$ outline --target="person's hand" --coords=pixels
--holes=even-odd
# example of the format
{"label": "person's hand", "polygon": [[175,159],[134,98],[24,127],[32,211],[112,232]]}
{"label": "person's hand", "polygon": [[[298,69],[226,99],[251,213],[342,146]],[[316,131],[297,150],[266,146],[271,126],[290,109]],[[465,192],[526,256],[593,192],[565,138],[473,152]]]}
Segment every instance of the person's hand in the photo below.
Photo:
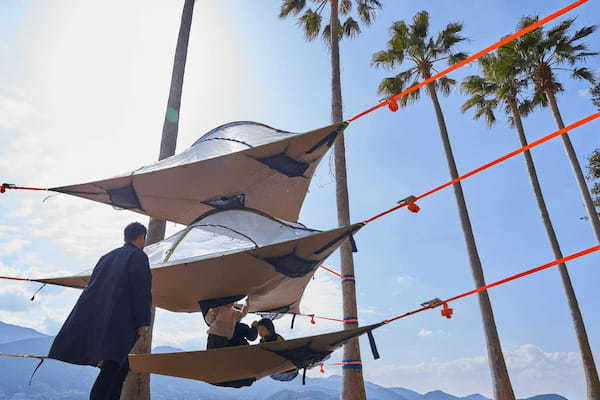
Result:
{"label": "person's hand", "polygon": [[150,328],[149,326],[142,326],[137,329],[137,333],[139,337],[145,336],[149,334]]}

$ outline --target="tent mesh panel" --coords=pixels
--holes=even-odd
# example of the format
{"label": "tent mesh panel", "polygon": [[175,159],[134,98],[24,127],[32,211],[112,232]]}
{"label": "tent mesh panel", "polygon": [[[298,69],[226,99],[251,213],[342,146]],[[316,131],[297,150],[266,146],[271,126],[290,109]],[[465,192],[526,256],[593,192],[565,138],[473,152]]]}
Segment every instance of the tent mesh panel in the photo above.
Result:
{"label": "tent mesh panel", "polygon": [[202,202],[202,203],[221,210],[244,208],[245,204],[245,200],[246,198],[245,194],[236,194],[238,195],[227,196],[210,199]]}
{"label": "tent mesh panel", "polygon": [[293,370],[288,371],[272,375],[270,377],[275,380],[280,381],[285,381],[283,382],[291,381],[297,377],[299,373],[297,369],[293,369]]}
{"label": "tent mesh panel", "polygon": [[294,252],[277,257],[266,258],[262,259],[273,266],[277,272],[289,277],[294,278],[304,277],[309,273],[315,270],[315,269],[321,262],[321,260],[307,260],[296,255]]}
{"label": "tent mesh panel", "polygon": [[109,189],[105,189],[109,196],[111,204],[115,207],[122,209],[142,209],[141,205],[132,184],[121,187]]}
{"label": "tent mesh panel", "polygon": [[299,369],[307,368],[308,369],[320,364],[331,356],[332,351],[329,350],[325,351],[315,350],[310,348],[310,343],[306,344],[306,345],[292,349],[284,350],[268,350],[286,359],[295,365]]}
{"label": "tent mesh panel", "polygon": [[275,170],[290,177],[296,177],[303,176],[306,171],[310,165],[307,163],[298,161],[290,157],[284,153],[280,153],[275,155],[256,159],[270,168]]}

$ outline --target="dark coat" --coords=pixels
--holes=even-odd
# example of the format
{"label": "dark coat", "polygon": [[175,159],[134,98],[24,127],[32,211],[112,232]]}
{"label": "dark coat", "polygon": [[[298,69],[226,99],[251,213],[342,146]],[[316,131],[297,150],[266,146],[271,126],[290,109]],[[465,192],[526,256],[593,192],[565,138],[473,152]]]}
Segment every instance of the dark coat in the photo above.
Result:
{"label": "dark coat", "polygon": [[232,338],[228,342],[228,346],[236,346],[249,345],[249,341],[253,341],[257,339],[258,333],[256,327],[251,327],[244,323],[238,322],[235,327],[234,334]]}
{"label": "dark coat", "polygon": [[151,274],[147,255],[140,249],[130,244],[126,244],[103,256],[98,262],[87,285],[54,341],[49,353],[50,358],[74,364],[96,366],[100,361],[111,360],[120,363],[124,361],[137,340],[137,331],[139,327],[150,325],[151,313]]}

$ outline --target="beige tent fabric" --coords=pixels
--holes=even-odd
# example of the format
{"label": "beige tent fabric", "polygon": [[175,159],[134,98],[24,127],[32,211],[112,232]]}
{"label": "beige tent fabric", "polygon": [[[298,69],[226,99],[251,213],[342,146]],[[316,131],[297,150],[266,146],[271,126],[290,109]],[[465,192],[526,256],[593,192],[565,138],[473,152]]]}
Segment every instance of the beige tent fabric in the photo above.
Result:
{"label": "beige tent fabric", "polygon": [[[258,209],[275,217],[296,222],[315,169],[333,141],[342,132],[346,125],[342,123],[299,134],[279,131],[261,124],[241,122],[228,124],[211,131],[186,151],[147,167],[143,167],[124,176],[75,185],[56,187],[49,190],[85,198],[144,214],[159,219],[187,225],[215,207],[202,203],[229,196],[242,196],[245,202],[244,207]],[[308,166],[301,176],[291,177],[263,163],[259,159],[282,154]],[[115,190],[128,199],[119,201],[111,198],[110,191]]]}
{"label": "beige tent fabric", "polygon": [[[152,264],[152,282],[153,302],[155,306],[175,312],[199,312],[198,301],[233,296],[248,296],[249,312],[281,310],[285,312],[300,313],[299,305],[306,287],[320,264],[354,233],[364,225],[356,224],[322,232],[301,228],[297,225],[287,226],[282,222],[250,210],[228,210],[219,212],[213,217],[207,217],[197,223],[197,228],[212,234],[212,230],[221,229],[216,223],[226,221],[235,221],[235,231],[223,231],[244,238],[244,230],[261,229],[254,237],[258,246],[242,247],[247,244],[241,241],[235,243],[242,250],[215,251],[197,256],[175,260],[171,259],[178,254],[177,249],[185,244],[185,240],[194,235],[186,232],[196,229],[194,225],[156,245],[164,253],[171,254],[171,247],[162,244],[175,242],[175,251],[167,263]],[[304,260],[317,261],[315,265],[307,265],[308,270],[296,278],[277,270],[268,259],[284,256],[292,254]],[[35,279],[39,282],[79,288],[85,288],[91,273],[55,278]],[[224,235],[216,235],[214,242],[208,242],[218,249],[222,249]]]}
{"label": "beige tent fabric", "polygon": [[232,347],[202,351],[156,354],[129,355],[129,361],[131,370],[137,373],[150,373],[197,380],[212,383],[221,383],[231,381],[254,378],[258,379],[297,368],[292,362],[277,354],[278,351],[287,351],[307,347],[315,351],[334,351],[342,346],[349,340],[364,334],[383,325],[376,324],[363,327],[303,338],[246,346]]}

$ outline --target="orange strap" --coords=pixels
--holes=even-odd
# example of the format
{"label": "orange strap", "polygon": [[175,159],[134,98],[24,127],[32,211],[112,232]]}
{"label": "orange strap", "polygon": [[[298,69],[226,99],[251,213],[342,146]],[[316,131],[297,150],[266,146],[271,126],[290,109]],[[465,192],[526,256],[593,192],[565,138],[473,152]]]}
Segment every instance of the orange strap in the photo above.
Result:
{"label": "orange strap", "polygon": [[435,308],[439,306],[443,306],[442,315],[448,318],[450,318],[453,312],[451,308],[449,308],[447,304],[460,299],[489,289],[533,274],[589,254],[600,250],[600,245],[597,245],[562,258],[548,263],[505,278],[500,280],[444,300],[439,301],[436,305],[426,306],[397,316],[384,321],[386,324],[409,316],[423,311]]}
{"label": "orange strap", "polygon": [[0,353],[1,358],[2,357],[21,358],[32,358],[42,360],[48,359],[48,357],[46,356],[26,355],[22,355],[5,353]]}
{"label": "orange strap", "polygon": [[321,265],[320,268],[321,268],[340,278],[343,278],[341,274],[323,265]]}
{"label": "orange strap", "polygon": [[388,105],[393,112],[398,109],[394,106],[397,100],[417,90],[423,86],[436,80],[465,65],[526,34],[561,16],[587,2],[589,0],[578,0],[546,17],[506,37],[492,45],[469,57],[462,61],[455,64],[433,76],[382,102],[358,114],[347,120],[348,124],[382,107]]}
{"label": "orange strap", "polygon": [[10,277],[4,276],[0,276],[0,279],[10,280],[19,281],[32,281],[31,279],[23,278]]}
{"label": "orange strap", "polygon": [[364,221],[365,224],[376,220],[403,207],[414,205],[415,202],[470,177],[491,167],[507,160],[515,156],[540,145],[546,142],[594,120],[600,117],[600,111],[591,115],[539,139],[525,146],[511,152],[497,159],[471,171],[455,179],[449,181],[429,191],[418,196],[410,196],[407,201],[403,201],[398,205],[391,208]]}

